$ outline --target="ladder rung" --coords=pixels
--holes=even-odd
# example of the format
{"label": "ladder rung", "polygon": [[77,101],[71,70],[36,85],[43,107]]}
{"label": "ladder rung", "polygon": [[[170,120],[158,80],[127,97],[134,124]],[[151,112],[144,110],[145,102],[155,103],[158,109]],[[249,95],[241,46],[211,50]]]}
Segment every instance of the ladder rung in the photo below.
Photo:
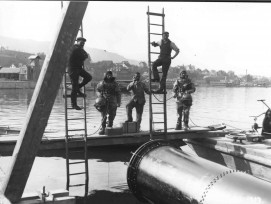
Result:
{"label": "ladder rung", "polygon": [[165,104],[163,103],[151,103],[154,105],[161,104]]}
{"label": "ladder rung", "polygon": [[76,149],[69,149],[68,152],[79,153],[85,153],[85,151]]}
{"label": "ladder rung", "polygon": [[74,135],[68,134],[70,135],[66,135],[66,137],[73,138],[81,138],[85,136],[84,134],[72,134]]}
{"label": "ladder rung", "polygon": [[163,35],[160,33],[150,33],[148,34],[155,35]]}
{"label": "ladder rung", "polygon": [[79,162],[71,162],[69,163],[70,165],[82,163],[85,163],[85,161],[81,161]]}
{"label": "ladder rung", "polygon": [[[71,107],[67,107],[67,109],[74,109],[75,111],[75,109]],[[85,108],[83,107],[79,107],[83,109]]]}
{"label": "ladder rung", "polygon": [[70,129],[72,130],[67,130],[70,131],[84,131],[86,129]]}
{"label": "ladder rung", "polygon": [[69,137],[68,143],[77,142],[82,142],[86,141],[82,138],[81,139],[79,138],[74,138],[70,139]]}
{"label": "ladder rung", "polygon": [[162,71],[158,71],[158,73],[164,73]]}
{"label": "ladder rung", "polygon": [[79,172],[77,173],[68,174],[71,176],[84,174],[87,172]]}
{"label": "ladder rung", "polygon": [[153,114],[164,114],[164,112],[153,112]]}
{"label": "ladder rung", "polygon": [[66,120],[82,120],[86,118],[84,118],[69,118]]}
{"label": "ladder rung", "polygon": [[146,13],[149,15],[151,15],[164,17],[166,15],[164,14],[158,13],[148,12]]}
{"label": "ladder rung", "polygon": [[[71,94],[66,94],[68,95],[63,95],[63,98],[67,97],[65,98],[70,98],[71,96]],[[77,95],[77,98],[85,98],[85,96]]]}
{"label": "ladder rung", "polygon": [[149,52],[152,54],[161,54],[158,52]]}
{"label": "ladder rung", "polygon": [[86,137],[82,136],[73,136],[69,135],[68,138],[70,140],[82,140]]}
{"label": "ladder rung", "polygon": [[85,186],[85,184],[77,184],[73,185],[69,185],[69,187],[74,187]]}
{"label": "ladder rung", "polygon": [[159,26],[164,26],[160,24],[155,24],[151,23],[150,25]]}

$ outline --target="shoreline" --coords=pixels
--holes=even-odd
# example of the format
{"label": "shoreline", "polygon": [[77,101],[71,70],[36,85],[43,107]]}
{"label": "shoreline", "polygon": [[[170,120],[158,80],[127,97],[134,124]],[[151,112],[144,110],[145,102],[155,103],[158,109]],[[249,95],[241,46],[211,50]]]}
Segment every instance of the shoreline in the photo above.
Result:
{"label": "shoreline", "polygon": [[[11,81],[5,80],[1,81],[0,79],[0,90],[3,89],[35,89],[36,83],[38,82],[34,81]],[[232,86],[222,85],[216,85],[202,84],[198,84],[197,87],[199,86],[202,87],[212,87],[231,88],[268,88],[271,86],[244,86],[236,85]],[[86,90],[91,90],[95,91],[96,87],[96,86],[98,82],[94,81],[92,82],[91,82],[85,86]],[[119,83],[121,87],[122,90],[126,90],[126,86],[129,84],[125,81],[126,82],[122,82],[120,79]],[[171,84],[170,86],[168,82],[167,81],[167,89],[171,89],[174,87]],[[63,84],[61,84],[60,89],[63,89]],[[153,87],[153,88],[157,88],[158,86],[157,87]]]}

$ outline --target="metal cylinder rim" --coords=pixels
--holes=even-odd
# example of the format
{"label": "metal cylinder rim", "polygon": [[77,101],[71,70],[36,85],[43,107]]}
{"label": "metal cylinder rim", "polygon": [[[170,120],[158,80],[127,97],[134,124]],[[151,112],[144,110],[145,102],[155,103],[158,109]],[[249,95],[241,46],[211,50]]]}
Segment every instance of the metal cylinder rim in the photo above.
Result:
{"label": "metal cylinder rim", "polygon": [[141,161],[144,156],[145,155],[151,151],[162,146],[172,146],[169,142],[165,140],[160,139],[158,140],[152,140],[144,144],[138,148],[131,158],[129,162],[129,164],[127,172],[127,180],[128,186],[130,190],[135,196],[139,200],[144,202],[147,201],[142,195],[142,194],[138,188],[137,187],[137,181],[136,183],[138,171],[138,167]]}

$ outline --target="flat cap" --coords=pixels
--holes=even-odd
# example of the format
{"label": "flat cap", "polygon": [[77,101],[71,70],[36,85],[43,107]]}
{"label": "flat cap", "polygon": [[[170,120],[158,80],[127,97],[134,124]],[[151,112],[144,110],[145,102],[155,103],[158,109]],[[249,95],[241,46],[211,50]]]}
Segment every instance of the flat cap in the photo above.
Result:
{"label": "flat cap", "polygon": [[82,37],[79,37],[75,40],[77,41],[81,41],[86,42],[86,39]]}
{"label": "flat cap", "polygon": [[164,34],[168,34],[170,33],[166,31],[164,32],[162,33]]}

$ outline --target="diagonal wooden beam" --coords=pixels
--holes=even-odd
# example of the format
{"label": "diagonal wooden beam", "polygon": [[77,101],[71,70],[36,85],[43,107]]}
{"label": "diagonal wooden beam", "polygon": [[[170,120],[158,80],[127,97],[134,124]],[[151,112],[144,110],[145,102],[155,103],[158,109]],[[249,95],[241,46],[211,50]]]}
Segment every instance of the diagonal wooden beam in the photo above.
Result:
{"label": "diagonal wooden beam", "polygon": [[66,68],[68,57],[70,53],[76,37],[88,4],[86,0],[85,2],[68,2],[66,7],[62,9],[62,15],[57,30],[56,36],[52,44],[52,47],[45,60],[37,83],[28,109],[25,122],[20,132],[19,138],[16,144],[12,157],[10,168],[2,185],[1,189],[4,194],[12,203],[17,201],[21,198],[37,153],[54,103],[56,97]]}

